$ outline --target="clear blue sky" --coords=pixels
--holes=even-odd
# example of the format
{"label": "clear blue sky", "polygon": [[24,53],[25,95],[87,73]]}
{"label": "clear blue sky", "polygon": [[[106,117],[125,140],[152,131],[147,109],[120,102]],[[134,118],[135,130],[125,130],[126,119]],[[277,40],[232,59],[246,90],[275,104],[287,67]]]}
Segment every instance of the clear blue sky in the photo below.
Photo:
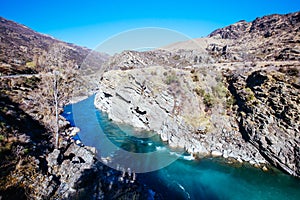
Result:
{"label": "clear blue sky", "polygon": [[108,0],[82,1],[54,0],[49,1],[33,0],[23,1],[5,0],[1,0],[0,6],[0,16],[1,16],[25,25],[39,32],[51,35],[57,38],[65,41],[92,48],[109,37],[118,33],[129,29],[145,27],[160,27],[173,29],[194,38],[205,36],[215,29],[228,25],[243,19],[249,21],[261,16],[274,13],[283,14],[300,10],[300,0],[252,0],[246,1],[240,0],[228,1],[214,0],[210,1],[190,0],[175,0],[171,1],[161,0],[122,0]]}

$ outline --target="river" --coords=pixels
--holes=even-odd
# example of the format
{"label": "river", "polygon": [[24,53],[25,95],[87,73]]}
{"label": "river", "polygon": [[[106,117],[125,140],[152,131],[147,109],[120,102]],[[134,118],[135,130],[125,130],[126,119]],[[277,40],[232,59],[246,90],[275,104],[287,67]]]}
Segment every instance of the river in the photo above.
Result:
{"label": "river", "polygon": [[[72,125],[80,128],[79,137],[85,145],[97,147],[99,157],[117,158],[125,163],[139,165],[137,171],[143,169],[146,173],[138,173],[138,179],[160,194],[165,199],[253,199],[257,200],[264,199],[300,199],[300,179],[287,175],[277,170],[272,170],[264,172],[247,164],[229,164],[224,160],[220,158],[208,158],[197,160],[192,159],[190,155],[175,149],[171,149],[164,143],[159,138],[155,133],[137,130],[133,127],[114,123],[108,119],[107,115],[101,112],[94,107],[94,95],[87,99],[77,103],[65,107],[63,115],[70,121]],[[131,152],[145,155],[152,153],[156,158],[156,160],[151,159],[143,160],[141,165],[138,160],[131,160],[130,155],[125,152]]]}

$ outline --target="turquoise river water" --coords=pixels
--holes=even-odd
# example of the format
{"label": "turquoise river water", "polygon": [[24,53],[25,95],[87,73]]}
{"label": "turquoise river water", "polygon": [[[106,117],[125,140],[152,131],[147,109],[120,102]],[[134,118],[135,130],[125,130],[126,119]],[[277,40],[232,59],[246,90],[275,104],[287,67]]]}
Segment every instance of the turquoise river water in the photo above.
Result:
{"label": "turquoise river water", "polygon": [[[105,148],[107,138],[116,146],[126,151],[138,153],[154,152],[158,152],[157,156],[163,155],[164,157],[168,154],[170,158],[176,156],[179,158],[167,166],[151,172],[143,173],[139,173],[138,177],[141,182],[147,185],[155,191],[160,193],[164,199],[250,199],[261,200],[276,199],[280,200],[291,199],[300,200],[300,179],[295,178],[285,174],[277,170],[271,170],[268,172],[263,172],[259,169],[250,166],[246,164],[242,165],[228,165],[224,160],[216,158],[207,158],[198,160],[194,160],[186,153],[181,154],[168,148],[168,146],[161,141],[157,135],[148,132],[137,130],[132,127],[124,125],[116,124],[109,120],[106,114],[99,111],[93,106],[94,96],[92,96],[87,99],[75,104],[66,106],[63,114],[71,123],[71,124],[80,128],[79,137],[85,145],[96,147],[100,156],[107,153],[111,156],[117,156],[117,151],[107,152],[107,148]],[[136,135],[147,135],[151,134],[151,137],[136,137]],[[106,139],[101,133],[104,133]]]}

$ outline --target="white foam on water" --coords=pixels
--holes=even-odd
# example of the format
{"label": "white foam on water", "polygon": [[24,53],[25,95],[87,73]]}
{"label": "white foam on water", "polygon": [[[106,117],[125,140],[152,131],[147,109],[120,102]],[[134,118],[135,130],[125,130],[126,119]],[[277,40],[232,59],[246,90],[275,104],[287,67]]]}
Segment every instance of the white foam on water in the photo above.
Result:
{"label": "white foam on water", "polygon": [[183,156],[183,159],[191,161],[189,160],[195,160],[195,157],[193,155],[189,155],[187,156]]}
{"label": "white foam on water", "polygon": [[185,189],[182,185],[177,182],[176,181],[177,184],[180,188],[187,196],[188,199],[192,199],[190,197],[190,195]]}
{"label": "white foam on water", "polygon": [[163,146],[160,146],[156,147],[156,150],[159,151],[163,151],[167,150],[167,148]]}
{"label": "white foam on water", "polygon": [[147,146],[152,146],[154,144],[151,142],[146,143],[149,145]]}
{"label": "white foam on water", "polygon": [[176,152],[170,152],[170,155],[174,155],[182,159],[190,161],[191,160],[195,160],[195,157],[194,156],[190,154],[191,155],[186,155],[186,156]]}

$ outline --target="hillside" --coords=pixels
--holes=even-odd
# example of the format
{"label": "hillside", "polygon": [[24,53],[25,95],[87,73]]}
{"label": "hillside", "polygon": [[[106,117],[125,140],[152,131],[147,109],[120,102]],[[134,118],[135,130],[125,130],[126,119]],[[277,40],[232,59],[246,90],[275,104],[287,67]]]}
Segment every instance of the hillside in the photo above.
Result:
{"label": "hillside", "polygon": [[[73,44],[62,42],[50,36],[38,33],[25,26],[0,17],[0,61],[1,69],[0,73],[4,75],[26,73],[34,73],[43,71],[52,66],[58,67],[62,69],[70,67],[78,69],[85,59],[92,51],[87,48],[77,46]],[[94,54],[94,60],[90,59],[91,62],[89,67],[93,69],[99,68],[103,62],[107,59],[107,55],[98,53],[98,55]]]}
{"label": "hillside", "polygon": [[60,136],[58,149],[54,149],[54,135],[56,128],[54,92],[54,83],[57,87],[58,95],[58,112],[62,112],[63,106],[72,101],[78,101],[82,97],[90,95],[97,89],[95,84],[97,80],[94,74],[108,58],[107,54],[98,53],[86,48],[66,43],[36,32],[27,27],[0,17],[0,125],[0,199],[48,199],[52,198],[63,199],[86,197],[96,195],[103,196],[105,190],[105,198],[112,198],[117,195],[121,197],[125,195],[141,197],[147,194],[145,187],[136,185],[138,191],[134,191],[130,188],[117,180],[113,183],[119,192],[108,190],[111,177],[108,173],[115,177],[122,176],[121,172],[110,169],[95,159],[95,149],[90,147],[80,147],[68,140],[68,135],[72,132],[76,132],[76,128],[70,127],[70,123],[60,115],[58,123]]}
{"label": "hillside", "polygon": [[96,107],[106,112],[111,119],[119,123],[126,123],[143,129],[156,131],[170,146],[183,148],[197,157],[210,156],[221,156],[243,162],[247,162],[263,168],[267,165],[273,165],[294,176],[300,176],[299,128],[300,96],[299,60],[300,12],[283,15],[271,15],[256,19],[252,22],[241,21],[227,27],[216,30],[206,38],[201,38],[169,45],[160,49],[146,52],[123,52],[109,59],[106,68],[112,70],[103,74],[95,101]]}

